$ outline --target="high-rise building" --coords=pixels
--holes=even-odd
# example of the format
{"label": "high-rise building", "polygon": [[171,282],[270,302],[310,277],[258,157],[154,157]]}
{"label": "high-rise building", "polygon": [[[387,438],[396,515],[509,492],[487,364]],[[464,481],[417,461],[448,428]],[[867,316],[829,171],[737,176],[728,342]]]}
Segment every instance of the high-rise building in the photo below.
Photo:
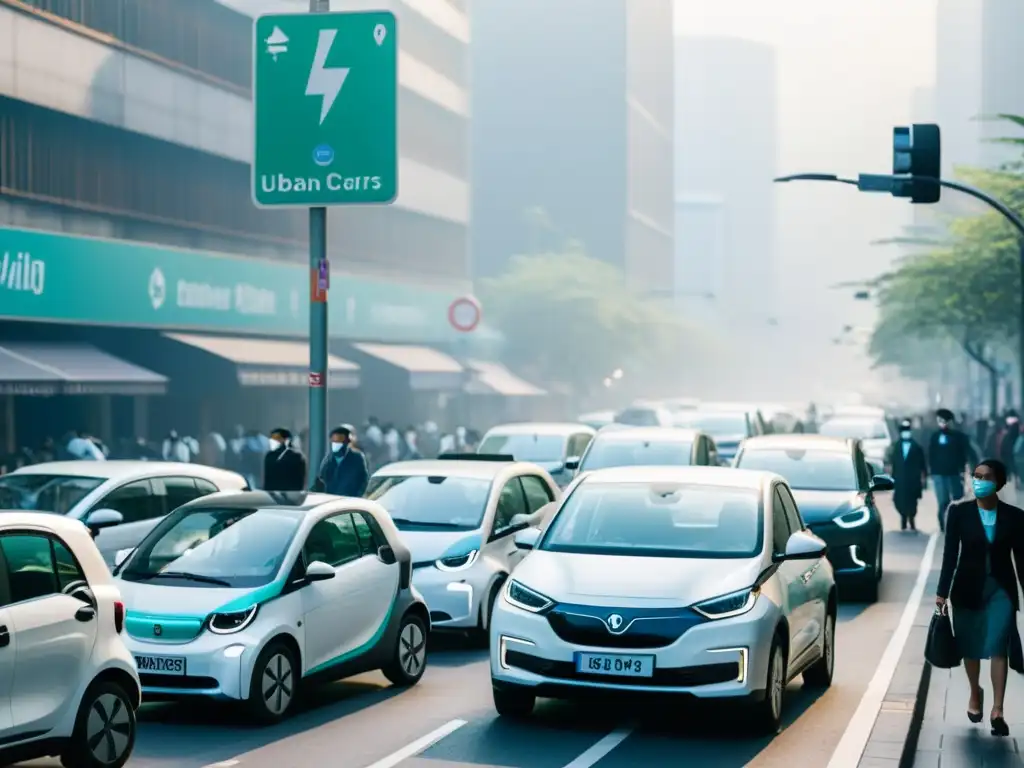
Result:
{"label": "high-rise building", "polygon": [[676,42],[675,186],[678,200],[676,226],[676,274],[689,275],[698,283],[676,287],[684,306],[691,306],[695,297],[703,303],[699,310],[706,318],[704,303],[709,294],[713,295],[716,314],[742,327],[753,324],[759,327],[770,321],[775,311],[775,194],[772,183],[777,167],[777,69],[774,49],[759,42],[723,37],[679,37]]}
{"label": "high-rise building", "polygon": [[[1024,80],[1020,77],[1024,68],[1024,3],[1019,0],[983,0],[981,14],[981,117],[992,118],[1001,114],[1024,115]],[[1000,144],[987,140],[1009,136],[1020,136],[1020,130],[1004,122],[991,119],[984,119],[980,123],[982,165],[994,167],[1008,161],[1020,160],[1019,148]]]}
{"label": "high-rise building", "polygon": [[472,3],[472,176],[473,198],[472,254],[477,275],[499,275],[513,255],[557,248],[570,238],[580,241],[590,255],[621,267],[632,282],[643,289],[662,290],[672,282],[673,202],[672,168],[673,136],[672,0],[503,0]]}

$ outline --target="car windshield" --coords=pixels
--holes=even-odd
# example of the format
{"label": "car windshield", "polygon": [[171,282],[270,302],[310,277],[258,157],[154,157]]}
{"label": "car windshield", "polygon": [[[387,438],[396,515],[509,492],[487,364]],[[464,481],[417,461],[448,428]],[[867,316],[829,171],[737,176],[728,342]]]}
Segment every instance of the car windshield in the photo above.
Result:
{"label": "car windshield", "polygon": [[71,475],[15,473],[0,477],[0,509],[25,510],[47,512],[63,515],[68,514],[86,496],[105,482],[104,478],[86,477]]}
{"label": "car windshield", "polygon": [[172,582],[191,587],[212,586],[246,588],[265,585],[276,577],[302,519],[302,512],[291,509],[250,509],[186,508],[174,512],[158,525],[142,542],[135,553],[125,564],[120,576],[127,581],[151,581],[163,585]]}
{"label": "car windshield", "polygon": [[888,429],[885,423],[881,421],[858,419],[833,419],[826,422],[819,427],[819,433],[827,436],[866,440],[871,439],[889,439]]}
{"label": "car windshield", "polygon": [[593,442],[581,465],[581,470],[593,470],[612,467],[633,466],[680,466],[689,465],[692,451],[692,442],[687,440],[629,441],[618,439],[599,440]]}
{"label": "car windshield", "polygon": [[854,491],[859,488],[852,458],[849,454],[835,451],[813,450],[756,449],[744,451],[737,462],[738,468],[773,472],[782,476],[792,488],[799,490]]}
{"label": "car windshield", "polygon": [[477,451],[482,454],[497,454],[512,455],[517,461],[536,462],[559,462],[564,458],[567,437],[560,435],[546,435],[524,433],[520,434],[492,434],[485,437]]}
{"label": "car windshield", "polygon": [[399,530],[476,530],[481,527],[492,483],[490,479],[449,476],[378,476],[371,477],[366,497],[380,503],[388,511]]}
{"label": "car windshield", "polygon": [[742,413],[712,413],[697,411],[680,411],[673,416],[676,427],[699,429],[716,438],[726,438],[741,439],[747,436],[747,424],[746,415]]}
{"label": "car windshield", "polygon": [[555,552],[625,556],[712,558],[749,558],[760,553],[764,541],[760,492],[754,489],[672,483],[604,483],[584,480],[572,493],[551,523],[538,549]]}

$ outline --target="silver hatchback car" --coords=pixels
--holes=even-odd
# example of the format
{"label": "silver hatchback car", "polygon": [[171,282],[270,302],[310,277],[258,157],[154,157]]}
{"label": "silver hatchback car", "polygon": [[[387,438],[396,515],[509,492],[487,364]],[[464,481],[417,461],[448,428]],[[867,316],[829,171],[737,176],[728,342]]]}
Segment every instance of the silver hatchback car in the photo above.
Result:
{"label": "silver hatchback car", "polygon": [[509,578],[491,616],[491,674],[497,713],[520,718],[531,713],[537,697],[567,698],[591,695],[595,690],[680,695],[712,700],[735,700],[753,707],[753,720],[772,733],[780,728],[786,684],[801,673],[806,683],[827,688],[833,679],[837,603],[835,582],[824,542],[805,528],[786,482],[776,474],[715,467],[624,467],[589,472],[576,480],[545,530],[527,529],[516,535],[516,545],[530,552]]}

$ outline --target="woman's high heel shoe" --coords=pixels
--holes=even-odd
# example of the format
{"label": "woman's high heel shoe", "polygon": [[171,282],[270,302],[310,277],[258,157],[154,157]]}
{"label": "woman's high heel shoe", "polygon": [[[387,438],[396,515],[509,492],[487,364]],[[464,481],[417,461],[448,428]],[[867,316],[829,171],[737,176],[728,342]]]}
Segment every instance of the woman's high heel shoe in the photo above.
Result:
{"label": "woman's high heel shoe", "polygon": [[977,713],[968,709],[966,714],[971,723],[981,723],[983,719],[984,701],[984,689],[979,690],[979,703]]}
{"label": "woman's high heel shoe", "polygon": [[999,737],[1004,737],[1009,736],[1010,731],[1009,730],[1008,725],[1003,717],[993,717],[990,722],[991,724],[991,735]]}

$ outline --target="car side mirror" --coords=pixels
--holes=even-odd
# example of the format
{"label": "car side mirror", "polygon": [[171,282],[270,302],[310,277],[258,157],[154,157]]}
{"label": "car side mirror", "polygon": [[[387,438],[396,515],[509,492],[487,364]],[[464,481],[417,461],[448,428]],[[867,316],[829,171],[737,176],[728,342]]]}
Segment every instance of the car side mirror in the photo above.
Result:
{"label": "car side mirror", "polygon": [[397,562],[397,558],[393,548],[389,545],[383,545],[378,548],[377,553],[379,559],[386,565],[391,565]]}
{"label": "car side mirror", "polygon": [[336,577],[336,572],[334,568],[328,564],[322,561],[313,561],[306,567],[305,575],[306,581],[310,583],[324,581],[332,579]]}
{"label": "car side mirror", "polygon": [[515,534],[514,543],[517,548],[523,550],[530,550],[534,549],[541,535],[541,529],[533,527],[529,527]]}
{"label": "car side mirror", "polygon": [[871,491],[894,491],[895,485],[894,479],[890,475],[878,473],[875,473],[872,478],[870,486],[869,485]]}
{"label": "car side mirror", "polygon": [[797,531],[790,536],[787,542],[784,555],[773,555],[773,561],[777,562],[801,560],[814,560],[825,556],[827,552],[827,545],[822,539],[807,531]]}
{"label": "car side mirror", "polygon": [[577,456],[573,456],[566,459],[564,463],[564,469],[567,471],[574,471],[578,470],[581,462],[581,457]]}
{"label": "car side mirror", "polygon": [[119,549],[115,554],[113,563],[116,569],[124,564],[133,553],[136,550],[133,548]]}
{"label": "car side mirror", "polygon": [[123,514],[116,510],[108,508],[102,508],[91,511],[84,521],[94,538],[97,536],[100,530],[122,524],[124,520]]}

